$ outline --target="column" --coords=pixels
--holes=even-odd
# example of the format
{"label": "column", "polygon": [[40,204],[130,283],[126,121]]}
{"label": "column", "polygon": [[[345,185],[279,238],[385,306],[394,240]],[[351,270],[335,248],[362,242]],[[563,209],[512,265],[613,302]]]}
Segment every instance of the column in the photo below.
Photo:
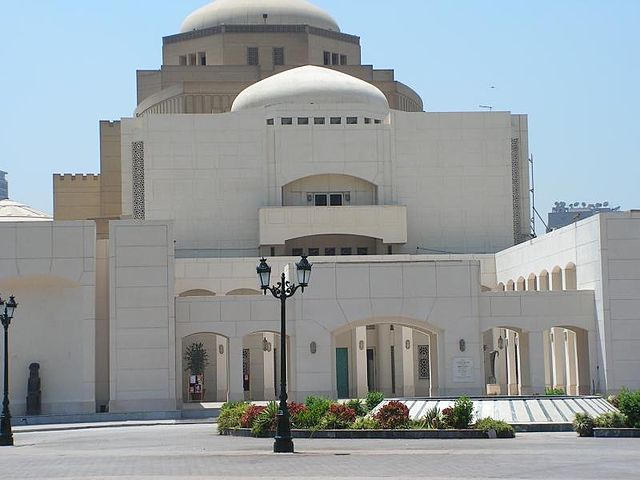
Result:
{"label": "column", "polygon": [[506,339],[505,344],[506,344],[505,353],[507,357],[507,395],[519,395],[519,388],[517,378],[516,346],[516,333],[511,330],[507,330],[505,335]]}
{"label": "column", "polygon": [[538,331],[536,332],[520,333],[521,359],[527,359],[527,363],[522,365],[521,369],[522,377],[522,395],[540,394],[544,394],[545,386],[550,384],[551,380],[547,380],[548,372],[546,358],[550,350],[549,337],[548,331]]}
{"label": "column", "polygon": [[216,383],[217,387],[216,398],[218,402],[222,401],[226,402],[228,398],[228,374],[227,370],[228,366],[227,358],[228,354],[228,349],[227,338],[216,334],[216,349],[215,353],[217,357],[216,360]]}
{"label": "column", "polygon": [[356,396],[359,398],[365,398],[368,392],[367,377],[367,335],[366,326],[356,327],[355,332],[355,358]]}
{"label": "column", "polygon": [[391,349],[390,348],[393,343],[392,338],[392,333],[388,324],[377,325],[378,342],[377,343],[378,348],[377,352],[378,378],[378,389],[387,396],[391,396],[392,392],[391,369],[390,353]]}
{"label": "column", "polygon": [[544,388],[552,388],[553,384],[552,363],[551,337],[551,330],[546,330],[542,333],[543,349],[544,383]]}
{"label": "column", "polygon": [[275,372],[274,349],[276,345],[275,333],[263,333],[263,345],[268,347],[262,349],[263,353],[263,372],[264,394],[264,400],[272,400],[276,398],[275,381]]}
{"label": "column", "polygon": [[552,335],[551,347],[552,353],[553,388],[562,389],[566,390],[565,373],[566,369],[565,362],[565,342],[563,329],[555,327],[551,329]]}
{"label": "column", "polygon": [[[506,334],[503,329],[494,329],[495,344],[498,348],[498,355],[496,359],[496,382],[500,387],[501,394],[504,395],[508,393],[508,370],[507,366],[508,358],[508,349],[504,347],[507,342]],[[499,349],[499,338],[502,337],[503,342],[503,348]]]}
{"label": "column", "polygon": [[[439,371],[438,348],[438,335],[434,334],[429,334],[429,353],[430,357],[429,361],[430,367],[430,396],[438,396],[440,389]],[[446,385],[442,385],[443,388],[446,388]]]}
{"label": "column", "polygon": [[578,367],[576,341],[576,334],[569,330],[564,330],[564,335],[566,340],[565,349],[566,378],[567,390],[567,395],[578,395]]}
{"label": "column", "polygon": [[402,327],[402,358],[403,386],[403,393],[404,397],[414,397],[415,395],[414,358],[413,329],[406,327]]}
{"label": "column", "polygon": [[229,401],[244,401],[243,374],[243,341],[242,337],[233,337],[229,339],[228,346],[228,360],[229,364],[228,387],[228,397]]}

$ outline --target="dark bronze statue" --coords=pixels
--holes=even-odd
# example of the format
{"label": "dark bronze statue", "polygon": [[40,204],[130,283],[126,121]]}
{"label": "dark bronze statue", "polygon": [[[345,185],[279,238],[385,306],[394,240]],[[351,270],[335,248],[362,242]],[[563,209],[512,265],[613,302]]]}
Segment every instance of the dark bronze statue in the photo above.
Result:
{"label": "dark bronze statue", "polygon": [[495,384],[496,382],[495,370],[496,364],[496,357],[500,355],[498,350],[494,350],[489,353],[490,357],[491,375],[489,379],[489,383],[491,384]]}
{"label": "dark bronze statue", "polygon": [[41,382],[39,372],[40,367],[39,363],[32,363],[29,367],[29,372],[27,402],[26,415],[41,415]]}

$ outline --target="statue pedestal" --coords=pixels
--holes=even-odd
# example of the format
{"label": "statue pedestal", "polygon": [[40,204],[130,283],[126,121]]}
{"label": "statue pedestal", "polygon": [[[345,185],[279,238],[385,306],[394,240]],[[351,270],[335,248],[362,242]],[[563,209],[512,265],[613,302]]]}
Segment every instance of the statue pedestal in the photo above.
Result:
{"label": "statue pedestal", "polygon": [[486,391],[488,396],[496,396],[501,394],[501,388],[499,384],[486,384]]}

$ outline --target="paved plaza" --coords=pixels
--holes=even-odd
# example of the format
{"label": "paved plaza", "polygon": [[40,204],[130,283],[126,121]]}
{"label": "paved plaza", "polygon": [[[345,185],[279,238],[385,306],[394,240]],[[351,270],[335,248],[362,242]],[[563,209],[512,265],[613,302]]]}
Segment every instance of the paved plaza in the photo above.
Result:
{"label": "paved plaza", "polygon": [[275,455],[270,452],[272,440],[218,436],[214,424],[193,425],[158,425],[41,432],[18,432],[15,436],[17,447],[0,449],[0,479],[144,479],[263,478],[429,478],[461,479],[466,478],[545,479],[590,478],[625,479],[636,478],[640,469],[640,439],[579,439],[572,433],[549,433],[521,434],[514,440],[296,440],[297,455]]}

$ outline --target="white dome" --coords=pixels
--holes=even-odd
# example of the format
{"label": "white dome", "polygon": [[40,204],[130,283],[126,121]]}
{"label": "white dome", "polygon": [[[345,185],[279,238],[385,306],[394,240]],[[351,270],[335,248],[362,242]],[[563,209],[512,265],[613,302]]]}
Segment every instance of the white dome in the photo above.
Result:
{"label": "white dome", "polygon": [[0,200],[0,222],[11,222],[34,221],[51,221],[53,220],[51,216],[45,213],[23,204],[10,200]]}
{"label": "white dome", "polygon": [[374,86],[362,80],[331,69],[315,66],[302,66],[274,75],[250,86],[241,92],[235,100],[231,110],[235,111],[258,108],[281,104],[363,104],[370,110],[386,114],[389,109],[388,101],[382,92]]}
{"label": "white dome", "polygon": [[[217,0],[200,8],[189,15],[184,21],[181,27],[182,33],[224,25],[283,25],[287,24],[296,25],[308,25],[320,28],[339,32],[340,28],[336,22],[328,13],[305,0]],[[265,22],[264,14],[268,15]]]}

